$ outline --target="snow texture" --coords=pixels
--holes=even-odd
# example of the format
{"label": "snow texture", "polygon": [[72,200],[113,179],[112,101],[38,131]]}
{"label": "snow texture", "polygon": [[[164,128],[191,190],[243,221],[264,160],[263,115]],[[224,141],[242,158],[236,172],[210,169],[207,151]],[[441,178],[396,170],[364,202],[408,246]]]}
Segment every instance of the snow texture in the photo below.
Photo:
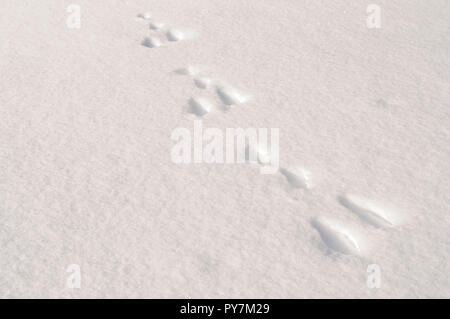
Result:
{"label": "snow texture", "polygon": [[[244,1],[238,0],[78,0],[81,11],[80,29],[68,27],[68,2],[56,0],[1,0],[0,7],[0,298],[411,298],[450,298],[450,2],[446,0],[379,0],[381,28],[367,28],[369,0],[273,0]],[[193,120],[201,120],[206,128],[280,128],[280,169],[275,174],[261,175],[256,164],[176,164],[170,159],[171,133],[175,128],[193,129]],[[380,287],[368,287],[368,266],[380,266]],[[81,280],[79,288],[69,285],[78,266]]]}

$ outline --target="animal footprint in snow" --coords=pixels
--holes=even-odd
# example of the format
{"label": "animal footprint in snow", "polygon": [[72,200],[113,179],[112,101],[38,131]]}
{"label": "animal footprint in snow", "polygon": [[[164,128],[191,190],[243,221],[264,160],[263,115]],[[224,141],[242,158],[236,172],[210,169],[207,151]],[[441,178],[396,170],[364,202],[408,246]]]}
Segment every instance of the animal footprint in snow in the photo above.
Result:
{"label": "animal footprint in snow", "polygon": [[201,70],[197,67],[189,66],[188,67],[182,68],[175,70],[175,73],[188,76],[192,78],[194,83],[197,88],[205,90],[214,87],[217,94],[220,100],[225,107],[222,109],[227,110],[233,105],[235,105],[243,103],[249,100],[251,98],[249,96],[228,85],[224,84],[215,84],[218,83],[222,83],[222,81],[219,81],[209,76],[205,76]]}
{"label": "animal footprint in snow", "polygon": [[[162,46],[166,41],[171,42],[175,42],[195,37],[195,32],[188,30],[181,29],[176,27],[167,27],[166,23],[157,21],[152,21],[151,13],[146,13],[138,15],[139,18],[146,21],[150,21],[149,28],[151,31],[151,36],[145,38],[142,43],[145,46],[151,48]],[[157,45],[154,44],[157,43]]]}
{"label": "animal footprint in snow", "polygon": [[385,228],[394,226],[391,220],[393,217],[392,212],[388,210],[369,200],[360,197],[355,195],[343,195],[338,197],[338,201],[345,207],[358,216],[363,220],[368,223],[378,228]]}
{"label": "animal footprint in snow", "polygon": [[211,86],[215,81],[213,78],[201,75],[201,73],[202,73],[200,68],[195,66],[189,65],[189,66],[175,70],[176,74],[189,76],[194,78],[193,79],[195,86],[201,89],[207,89],[211,87]]}
{"label": "animal footprint in snow", "polygon": [[165,26],[165,24],[161,22],[151,22],[149,28],[152,30],[160,30],[164,28]]}
{"label": "animal footprint in snow", "polygon": [[206,77],[198,77],[194,79],[194,82],[197,87],[201,89],[208,89],[211,85],[213,83],[213,79]]}
{"label": "animal footprint in snow", "polygon": [[177,28],[171,28],[171,29],[167,31],[166,36],[168,40],[174,42],[183,40],[187,38],[188,38],[188,33]]}
{"label": "animal footprint in snow", "polygon": [[280,168],[280,173],[285,176],[289,184],[294,188],[298,188],[309,189],[313,186],[311,180],[311,173],[301,168],[296,168],[290,169]]}
{"label": "animal footprint in snow", "polygon": [[175,70],[175,73],[188,76],[193,77],[193,79],[195,86],[202,89],[206,89],[208,88],[215,82],[213,78],[202,75],[203,71],[202,68],[195,66],[189,65],[189,66]]}
{"label": "animal footprint in snow", "polygon": [[[361,251],[360,244],[354,230],[337,224],[322,217],[320,217],[312,221],[312,225],[319,233],[322,239],[328,247],[341,253],[358,255]],[[338,196],[338,200],[342,205],[368,223],[377,228],[385,228],[394,226],[393,220],[395,216],[393,215],[391,210],[385,208],[371,201],[355,195],[348,194],[344,195]]]}
{"label": "animal footprint in snow", "polygon": [[244,103],[249,100],[249,96],[246,95],[234,88],[230,86],[225,86],[221,85],[216,88],[216,91],[223,104],[228,107],[231,107],[232,105],[236,105]]}
{"label": "animal footprint in snow", "polygon": [[137,15],[138,18],[142,20],[150,20],[151,18],[151,13],[149,12],[145,12],[147,13],[142,13]]}
{"label": "animal footprint in snow", "polygon": [[360,248],[357,240],[355,235],[348,229],[337,224],[323,217],[318,217],[312,221],[312,225],[319,233],[321,238],[326,245],[331,249],[344,254],[348,254],[357,255],[361,253]]}
{"label": "animal footprint in snow", "polygon": [[160,47],[162,44],[161,40],[159,38],[152,36],[148,36],[147,38],[146,36],[142,42],[142,45],[151,48]]}
{"label": "animal footprint in snow", "polygon": [[189,65],[191,66],[189,66],[175,70],[175,74],[176,73],[180,75],[193,76],[197,75],[200,71],[198,67],[196,67]]}
{"label": "animal footprint in snow", "polygon": [[192,98],[188,100],[189,107],[188,111],[198,116],[203,116],[211,111],[212,107],[212,103],[207,99],[202,97],[197,97],[199,98]]}

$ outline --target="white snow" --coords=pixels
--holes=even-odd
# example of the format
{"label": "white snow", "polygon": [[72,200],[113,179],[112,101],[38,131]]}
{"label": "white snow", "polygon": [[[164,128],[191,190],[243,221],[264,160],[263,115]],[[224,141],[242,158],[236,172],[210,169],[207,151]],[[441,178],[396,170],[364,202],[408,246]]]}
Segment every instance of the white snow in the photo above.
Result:
{"label": "white snow", "polygon": [[[450,298],[450,41],[450,3],[446,0],[335,1],[289,0],[127,0],[76,0],[81,10],[80,29],[67,27],[69,2],[53,0],[31,1],[1,0],[0,11],[0,298],[97,298],[128,297],[155,298],[415,298]],[[228,110],[211,112],[201,118],[206,128],[280,128],[280,168],[301,168],[300,173],[263,175],[251,164],[177,164],[171,161],[171,132],[176,128],[191,128],[196,117],[188,112],[189,101],[194,101],[196,115],[205,115],[214,104]],[[368,29],[366,8],[373,2],[381,8],[381,28]],[[371,289],[366,282],[373,264],[380,266],[381,287]],[[66,282],[79,264],[81,288],[70,288]]]}

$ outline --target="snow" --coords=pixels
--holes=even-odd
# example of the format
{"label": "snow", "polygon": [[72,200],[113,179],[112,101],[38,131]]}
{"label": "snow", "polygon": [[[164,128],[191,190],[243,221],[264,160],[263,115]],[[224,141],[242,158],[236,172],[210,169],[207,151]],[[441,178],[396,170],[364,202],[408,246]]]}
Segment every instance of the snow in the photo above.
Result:
{"label": "snow", "polygon": [[[450,225],[450,4],[446,0],[337,1],[299,0],[179,0],[73,0],[81,9],[81,28],[68,28],[68,2],[54,0],[28,1],[1,0],[0,9],[0,298],[342,298],[450,298]],[[177,128],[191,129],[198,118],[210,128],[280,128],[280,173],[261,174],[257,164],[178,164],[171,161],[172,131]],[[367,28],[367,8],[373,2],[381,8],[381,28]],[[372,289],[366,282],[375,263],[381,270],[381,285]],[[67,281],[73,269],[79,264],[81,287],[68,288]],[[305,174],[296,175],[286,168],[300,168]],[[188,111],[189,101],[196,101],[193,115]]]}

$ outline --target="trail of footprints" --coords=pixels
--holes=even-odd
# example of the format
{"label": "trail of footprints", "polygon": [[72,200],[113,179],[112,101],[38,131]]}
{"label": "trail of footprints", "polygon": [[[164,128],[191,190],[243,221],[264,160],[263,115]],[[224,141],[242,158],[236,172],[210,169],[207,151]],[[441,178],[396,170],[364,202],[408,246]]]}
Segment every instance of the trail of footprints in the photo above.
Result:
{"label": "trail of footprints", "polygon": [[[329,249],[344,254],[359,255],[363,253],[358,232],[350,226],[346,226],[341,222],[322,216],[318,216],[311,221],[311,224],[318,233],[323,241]],[[336,199],[339,204],[346,208],[348,212],[356,215],[362,222],[367,224],[374,228],[383,229],[394,227],[395,214],[391,210],[380,204],[373,201],[354,194],[341,194]],[[292,168],[286,168],[280,167],[279,173],[283,175],[287,183],[294,189],[311,190],[314,186],[311,173],[303,168],[296,167]],[[257,150],[251,150],[257,154],[258,162],[263,165],[270,162],[267,158],[268,154]]]}
{"label": "trail of footprints", "polygon": [[[190,77],[196,87],[202,90],[214,90],[221,103],[221,107],[224,111],[230,109],[232,106],[242,104],[250,100],[250,96],[242,92],[221,80],[206,75],[199,69],[189,65],[188,67],[175,70],[175,73]],[[201,117],[216,109],[213,101],[205,95],[191,97],[188,101],[188,112]]]}
{"label": "trail of footprints", "polygon": [[192,38],[195,35],[193,31],[183,29],[178,27],[170,26],[163,22],[153,19],[151,13],[147,12],[142,14],[138,14],[137,19],[148,23],[149,32],[150,34],[143,39],[141,43],[144,46],[150,48],[155,48],[160,47],[164,45],[169,42],[176,42]]}
{"label": "trail of footprints", "polygon": [[[322,240],[330,250],[349,255],[362,255],[360,240],[355,228],[345,225],[337,220],[322,216],[318,216],[311,221],[311,225],[317,232]],[[336,197],[336,202],[346,208],[348,212],[356,215],[362,222],[379,229],[385,229],[395,226],[393,220],[395,216],[392,211],[388,210],[384,206],[354,194],[342,194]],[[196,87],[202,90],[214,90],[221,103],[224,110],[228,110],[232,106],[242,104],[250,100],[250,96],[219,80],[204,74],[200,69],[191,66],[175,70],[177,74],[190,77]],[[149,22],[150,35],[144,38],[142,45],[151,48],[159,47],[168,42],[176,42],[192,37],[193,33],[177,28],[168,26],[164,23],[153,19],[150,13],[138,14],[138,19]],[[313,189],[312,174],[307,170],[299,167],[289,168],[280,167],[278,171],[285,179],[291,188],[307,191]],[[187,100],[188,111],[196,116],[202,117],[216,109],[213,101],[205,96],[193,96]],[[247,160],[255,158],[257,163],[264,165],[270,162],[270,154],[262,150],[257,150],[247,147],[246,152]],[[254,157],[249,156],[252,152]]]}
{"label": "trail of footprints", "polygon": [[[323,217],[318,217],[312,221],[312,225],[319,233],[322,239],[329,248],[344,254],[353,254],[358,255],[362,253],[359,242],[359,239],[356,233],[356,230],[342,225]],[[373,202],[372,201],[353,194],[345,194],[337,197],[337,201],[350,212],[355,214],[364,222],[375,228],[387,228],[395,226],[392,220],[392,212],[380,205]]]}

